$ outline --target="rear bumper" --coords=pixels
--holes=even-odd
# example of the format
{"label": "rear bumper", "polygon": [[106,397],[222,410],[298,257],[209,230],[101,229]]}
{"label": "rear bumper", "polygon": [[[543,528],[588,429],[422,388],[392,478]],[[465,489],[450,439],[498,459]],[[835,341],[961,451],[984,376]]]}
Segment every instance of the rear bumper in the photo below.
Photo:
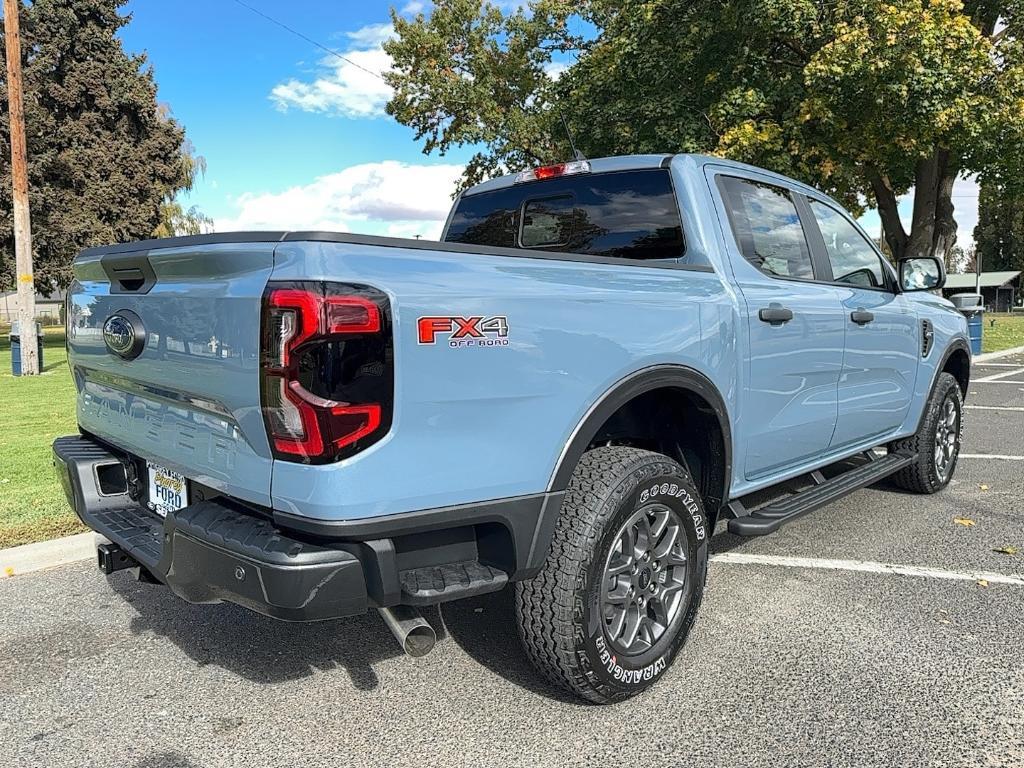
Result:
{"label": "rear bumper", "polygon": [[258,510],[226,497],[206,498],[161,518],[140,503],[139,494],[110,481],[120,466],[138,460],[86,436],[59,437],[53,444],[54,465],[71,507],[86,525],[107,538],[183,599],[195,603],[233,602],[270,617],[290,621],[315,621],[365,613],[370,607],[435,603],[500,589],[510,578],[528,578],[542,565],[561,496],[524,499],[387,516],[354,524],[319,525],[299,519],[277,520],[269,510]]}
{"label": "rear bumper", "polygon": [[162,519],[125,493],[100,494],[99,469],[122,463],[120,458],[85,437],[64,437],[53,444],[54,464],[70,505],[85,524],[114,543],[179,596],[192,603],[232,602],[274,618],[291,621],[315,621],[366,612],[369,604],[360,557],[351,551],[303,542],[280,535],[269,522],[244,512],[228,501],[217,499],[201,501]]}

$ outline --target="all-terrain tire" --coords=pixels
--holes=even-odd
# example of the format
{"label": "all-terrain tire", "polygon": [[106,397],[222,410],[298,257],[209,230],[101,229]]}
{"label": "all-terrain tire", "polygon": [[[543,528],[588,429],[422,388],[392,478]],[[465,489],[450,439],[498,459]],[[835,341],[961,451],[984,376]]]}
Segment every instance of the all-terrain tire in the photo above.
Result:
{"label": "all-terrain tire", "polygon": [[[568,485],[548,556],[538,577],[516,584],[516,607],[520,636],[532,664],[550,681],[593,703],[610,703],[625,700],[643,691],[661,677],[685,642],[701,602],[707,570],[707,541],[711,534],[700,497],[687,470],[671,459],[658,453],[627,447],[600,447],[583,455]],[[670,514],[676,538],[674,562],[686,562],[672,569],[672,580],[685,579],[687,585],[673,606],[673,619],[664,623],[659,640],[653,641],[657,630],[651,630],[649,651],[635,654],[616,652],[602,601],[603,589],[617,580],[606,569],[613,552],[623,551],[621,529],[650,508],[652,517]],[[654,593],[665,587],[640,581]],[[664,566],[653,577],[665,583]],[[651,561],[636,559],[641,566]]]}
{"label": "all-terrain tire", "polygon": [[[939,376],[926,406],[925,412],[917,431],[913,436],[891,443],[889,447],[890,452],[902,452],[916,455],[916,461],[893,475],[891,479],[896,486],[919,494],[932,494],[941,490],[948,484],[954,473],[962,439],[963,417],[963,396],[957,381],[950,373],[942,372]],[[956,420],[953,450],[944,471],[940,471],[936,457],[940,419],[945,418],[948,401],[955,410]]]}

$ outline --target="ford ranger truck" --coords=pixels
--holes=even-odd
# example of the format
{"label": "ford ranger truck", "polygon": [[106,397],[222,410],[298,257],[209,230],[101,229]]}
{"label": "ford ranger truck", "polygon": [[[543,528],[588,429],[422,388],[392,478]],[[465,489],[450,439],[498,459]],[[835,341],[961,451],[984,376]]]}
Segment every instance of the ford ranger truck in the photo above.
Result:
{"label": "ford ranger truck", "polygon": [[378,610],[410,654],[429,651],[434,635],[419,608],[513,587],[519,631],[528,656],[547,679],[594,703],[622,701],[662,678],[686,640],[704,593],[709,538],[718,524],[741,536],[767,535],[795,518],[881,479],[922,494],[943,490],[956,470],[971,360],[965,318],[935,292],[944,284],[943,266],[933,258],[906,259],[893,268],[847,212],[827,196],[792,179],[713,157],[656,155],[580,160],[486,181],[458,196],[439,242],[316,232],[250,232],[157,240],[88,249],[75,258],[67,314],[69,360],[77,390],[78,434],[54,441],[54,459],[69,502],[85,524],[102,535],[98,563],[107,574],[129,567],[194,604],[228,601],[277,619],[313,622]]}

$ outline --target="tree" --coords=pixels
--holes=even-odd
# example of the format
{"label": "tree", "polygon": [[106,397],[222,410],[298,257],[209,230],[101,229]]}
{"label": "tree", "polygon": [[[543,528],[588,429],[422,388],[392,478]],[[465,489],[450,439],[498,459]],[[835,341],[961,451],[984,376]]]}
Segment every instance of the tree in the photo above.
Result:
{"label": "tree", "polygon": [[[37,0],[22,10],[23,56],[30,191],[36,283],[42,291],[69,282],[71,259],[85,246],[149,238],[161,223],[161,206],[192,181],[183,154],[184,130],[158,107],[153,73],[144,55],[128,55],[116,34],[131,18],[119,13],[126,0]],[[4,255],[2,271],[11,279],[13,242],[11,225],[10,166],[6,154],[0,154],[0,254]],[[6,145],[8,132],[5,86],[0,85],[0,144]]]}
{"label": "tree", "polygon": [[976,247],[981,258],[984,271],[1012,270],[1024,270],[1024,193],[1006,185],[998,184],[983,184],[980,190],[979,203],[979,220],[974,232]]}
{"label": "tree", "polygon": [[946,270],[948,274],[961,274],[966,272],[969,265],[974,263],[975,257],[975,249],[973,245],[966,250],[958,245],[954,245],[948,253],[945,265]]}
{"label": "tree", "polygon": [[[187,209],[178,201],[176,191],[169,191],[160,205],[160,223],[151,235],[157,238],[190,235],[206,234],[213,230],[214,221],[199,210],[197,206],[192,206]],[[193,144],[187,139],[183,142],[180,159],[184,178],[181,190],[192,190],[198,175],[205,175],[207,165],[205,157],[196,154]],[[166,116],[170,116],[169,108],[164,108]]]}
{"label": "tree", "polygon": [[[462,182],[469,185],[489,174],[569,157],[557,112],[562,111],[587,156],[642,152],[706,152],[754,163],[804,180],[829,192],[857,213],[867,204],[878,208],[892,256],[947,255],[957,239],[951,188],[959,173],[974,172],[985,178],[1020,174],[1024,159],[1024,51],[1016,32],[1022,14],[1019,0],[873,0],[537,0],[527,9],[506,14],[483,0],[438,0],[431,15],[405,19],[393,14],[397,37],[385,45],[395,64],[388,78],[395,90],[387,111],[415,130],[428,153],[466,144],[479,147]],[[905,230],[897,210],[898,197],[915,190],[911,230]]]}
{"label": "tree", "polygon": [[447,0],[436,4],[429,18],[419,15],[411,22],[391,11],[398,38],[384,46],[394,60],[394,70],[384,76],[396,91],[386,110],[400,122],[415,128],[417,140],[424,139],[424,152],[446,153],[452,146],[473,145],[484,147],[468,163],[464,180],[467,185],[510,168],[520,169],[551,159],[558,143],[552,140],[553,106],[556,102],[555,83],[545,70],[553,51],[573,48],[563,23],[565,14],[550,15],[540,11],[531,19],[519,11],[507,16],[499,8],[479,0]]}

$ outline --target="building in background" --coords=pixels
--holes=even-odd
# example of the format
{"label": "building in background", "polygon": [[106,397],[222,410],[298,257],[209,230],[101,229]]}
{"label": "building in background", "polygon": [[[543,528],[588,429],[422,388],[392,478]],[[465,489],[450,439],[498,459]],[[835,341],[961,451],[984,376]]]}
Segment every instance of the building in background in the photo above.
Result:
{"label": "building in background", "polygon": [[[35,298],[36,314],[36,319],[44,325],[61,325],[61,309],[65,300],[65,291],[57,290],[47,295],[37,293]],[[0,324],[8,325],[17,319],[18,309],[18,297],[16,292],[2,292],[0,296]]]}
{"label": "building in background", "polygon": [[[985,307],[990,311],[999,312],[1010,312],[1012,307],[1019,307],[1024,296],[1022,289],[1021,271],[981,272],[981,293]],[[942,292],[947,298],[951,295],[959,293],[976,293],[977,273],[952,274],[947,276],[947,281]]]}

